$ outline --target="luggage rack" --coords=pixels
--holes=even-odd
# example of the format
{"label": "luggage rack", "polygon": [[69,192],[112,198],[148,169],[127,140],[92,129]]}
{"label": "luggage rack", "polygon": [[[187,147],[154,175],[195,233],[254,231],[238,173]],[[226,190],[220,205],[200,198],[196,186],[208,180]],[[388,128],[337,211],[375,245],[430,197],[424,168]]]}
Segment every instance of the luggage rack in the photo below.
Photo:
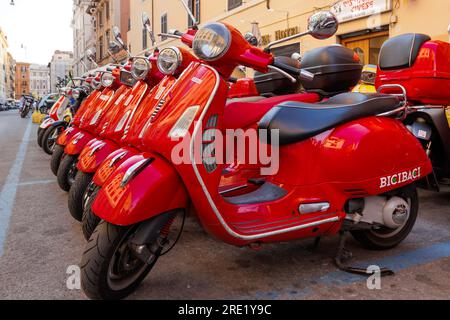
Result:
{"label": "luggage rack", "polygon": [[391,89],[396,89],[402,93],[386,93],[397,97],[401,100],[401,106],[398,108],[394,110],[384,113],[377,115],[381,117],[384,116],[391,116],[400,113],[402,114],[397,118],[404,119],[405,119],[407,115],[410,108],[408,105],[408,101],[406,88],[401,85],[397,84],[386,84],[388,85],[383,85],[378,88],[377,91],[378,93],[382,94],[384,90]]}

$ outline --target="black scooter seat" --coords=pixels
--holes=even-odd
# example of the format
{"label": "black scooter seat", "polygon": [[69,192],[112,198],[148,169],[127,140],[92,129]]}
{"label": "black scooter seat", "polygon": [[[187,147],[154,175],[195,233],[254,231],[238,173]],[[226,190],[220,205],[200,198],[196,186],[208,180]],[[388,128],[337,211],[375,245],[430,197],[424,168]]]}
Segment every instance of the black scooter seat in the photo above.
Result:
{"label": "black scooter seat", "polygon": [[262,119],[259,123],[259,129],[267,129],[268,139],[270,143],[270,130],[279,130],[280,140],[280,145],[286,145],[299,142],[315,136],[338,125],[362,118],[373,116],[393,111],[401,106],[401,102],[398,97],[390,95],[376,94],[344,93],[333,97],[326,101],[316,104],[297,102],[286,102],[276,106],[269,111]]}

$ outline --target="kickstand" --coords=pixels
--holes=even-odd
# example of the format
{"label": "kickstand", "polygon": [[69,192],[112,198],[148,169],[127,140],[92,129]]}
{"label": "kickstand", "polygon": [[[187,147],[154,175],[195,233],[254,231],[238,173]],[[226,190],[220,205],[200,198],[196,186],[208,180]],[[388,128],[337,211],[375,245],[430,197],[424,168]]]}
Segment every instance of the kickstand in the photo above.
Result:
{"label": "kickstand", "polygon": [[306,249],[311,252],[315,251],[319,246],[321,239],[321,237],[316,237],[313,244],[309,245],[308,245]]}
{"label": "kickstand", "polygon": [[[336,256],[334,260],[335,265],[341,270],[349,273],[367,276],[368,274],[366,269],[355,267],[346,266],[346,262],[352,258],[352,252],[345,248],[348,231],[341,231],[340,233],[339,244]],[[385,268],[381,268],[381,276],[390,276],[395,274],[392,270]]]}

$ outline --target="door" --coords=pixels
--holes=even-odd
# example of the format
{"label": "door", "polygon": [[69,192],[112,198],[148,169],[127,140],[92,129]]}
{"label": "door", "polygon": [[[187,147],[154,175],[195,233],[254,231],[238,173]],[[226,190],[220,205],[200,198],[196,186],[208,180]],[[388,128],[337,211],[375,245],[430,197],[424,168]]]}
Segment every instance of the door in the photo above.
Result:
{"label": "door", "polygon": [[389,32],[379,32],[361,36],[346,38],[341,41],[342,45],[351,49],[355,51],[359,55],[361,60],[365,65],[370,64],[377,65],[379,56],[380,50],[384,42],[389,39]]}

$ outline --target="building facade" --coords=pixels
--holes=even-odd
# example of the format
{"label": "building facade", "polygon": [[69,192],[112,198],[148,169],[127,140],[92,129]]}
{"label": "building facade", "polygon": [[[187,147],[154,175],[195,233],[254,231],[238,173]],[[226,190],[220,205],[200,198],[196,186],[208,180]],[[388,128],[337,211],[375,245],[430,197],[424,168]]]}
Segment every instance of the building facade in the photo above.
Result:
{"label": "building facade", "polygon": [[[434,39],[448,41],[450,22],[450,0],[360,0],[356,1],[346,0],[313,0],[309,1],[299,0],[185,0],[191,8],[201,25],[211,21],[216,21],[230,23],[243,33],[252,31],[257,25],[261,34],[261,41],[263,45],[296,33],[305,31],[307,27],[308,17],[320,10],[331,10],[337,17],[340,23],[337,35],[327,40],[316,40],[309,36],[280,44],[275,50],[275,54],[289,55],[295,52],[303,53],[317,47],[333,44],[341,44],[357,51],[365,63],[377,63],[379,50],[384,41],[396,35],[413,32],[427,34]],[[141,13],[145,11],[151,18],[155,35],[171,29],[186,30],[191,22],[179,0],[142,0],[131,2],[131,28],[128,34],[128,39],[133,55],[141,54],[144,49],[152,46],[145,38],[141,20]],[[178,40],[158,38],[158,46],[182,45]]]}
{"label": "building facade", "polygon": [[89,69],[90,63],[86,57],[86,50],[96,46],[96,36],[94,28],[94,18],[87,12],[91,2],[86,0],[73,0],[73,16],[71,25],[73,30],[73,52],[74,56],[73,61],[73,72],[76,77],[83,75],[87,71],[85,67],[86,65]]}
{"label": "building facade", "polygon": [[19,100],[22,95],[29,95],[30,93],[30,64],[28,63],[16,62],[15,75],[15,98]]}
{"label": "building facade", "polygon": [[6,85],[6,98],[9,99],[15,99],[15,75],[16,63],[12,55],[8,52],[7,57],[7,61],[6,78],[7,76]]}
{"label": "building facade", "polygon": [[[125,44],[128,44],[127,34],[131,27],[130,20],[130,3],[136,1],[126,0],[92,0],[88,6],[87,11],[94,19],[95,44],[96,50],[96,60],[99,65],[104,65],[112,61],[108,53],[109,44],[111,40],[114,40],[113,33],[113,26],[119,26]],[[126,57],[125,51],[118,54],[118,58],[122,59]]]}
{"label": "building facade", "polygon": [[67,77],[72,70],[73,60],[73,53],[68,51],[64,51],[56,50],[49,65],[50,71],[50,88],[51,92],[56,92],[61,86],[65,86],[64,82]]}
{"label": "building facade", "polygon": [[6,35],[3,32],[1,28],[0,29],[0,101],[4,101],[7,97],[7,78],[8,58],[8,44]]}
{"label": "building facade", "polygon": [[50,93],[50,71],[48,67],[44,65],[30,64],[30,92],[34,97],[39,98],[44,96]]}

